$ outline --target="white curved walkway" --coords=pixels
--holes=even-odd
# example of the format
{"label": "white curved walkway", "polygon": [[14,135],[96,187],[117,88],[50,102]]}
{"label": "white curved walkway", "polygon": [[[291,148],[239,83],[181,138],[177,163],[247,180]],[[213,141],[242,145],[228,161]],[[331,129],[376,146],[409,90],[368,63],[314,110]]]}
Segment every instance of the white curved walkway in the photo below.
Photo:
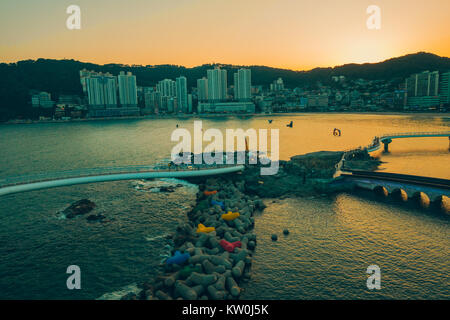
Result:
{"label": "white curved walkway", "polygon": [[115,181],[157,178],[184,178],[217,175],[232,173],[244,170],[244,165],[236,165],[210,169],[190,170],[182,170],[134,172],[110,174],[102,174],[77,177],[78,176],[50,180],[46,180],[31,182],[17,183],[13,185],[8,185],[0,188],[0,196],[24,192],[51,188],[74,185],[94,183]]}
{"label": "white curved walkway", "polygon": [[378,150],[381,148],[381,144],[387,141],[396,139],[415,138],[441,137],[449,137],[450,139],[450,131],[446,131],[444,132],[416,132],[402,133],[398,133],[384,134],[383,136],[379,137],[379,142],[377,145],[373,145],[366,148],[368,152],[373,152]]}

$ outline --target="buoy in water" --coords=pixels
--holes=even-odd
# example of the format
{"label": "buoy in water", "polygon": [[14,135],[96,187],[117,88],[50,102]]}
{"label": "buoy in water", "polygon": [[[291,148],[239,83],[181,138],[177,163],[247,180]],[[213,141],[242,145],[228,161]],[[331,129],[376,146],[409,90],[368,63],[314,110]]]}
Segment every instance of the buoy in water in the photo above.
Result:
{"label": "buoy in water", "polygon": [[277,241],[278,240],[278,236],[276,234],[272,234],[271,238],[273,242],[274,241]]}

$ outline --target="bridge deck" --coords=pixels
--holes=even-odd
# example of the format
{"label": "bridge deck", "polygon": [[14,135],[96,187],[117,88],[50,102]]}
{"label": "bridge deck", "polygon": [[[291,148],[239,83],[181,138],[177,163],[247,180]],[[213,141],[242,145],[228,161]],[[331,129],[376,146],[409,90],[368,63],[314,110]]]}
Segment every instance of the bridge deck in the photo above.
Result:
{"label": "bridge deck", "polygon": [[[373,152],[379,150],[381,147],[381,143],[390,143],[393,139],[416,138],[421,138],[444,137],[450,137],[450,131],[444,131],[440,132],[418,132],[398,133],[394,133],[384,134],[378,138],[378,142],[374,144],[374,143],[366,147],[367,152]],[[374,141],[377,139],[375,137]]]}
{"label": "bridge deck", "polygon": [[429,137],[450,137],[450,131],[444,131],[440,132],[417,132],[399,133],[385,134],[379,138],[382,142],[385,139],[391,139],[408,138]]}
{"label": "bridge deck", "polygon": [[396,182],[418,185],[430,187],[447,190],[450,190],[450,180],[437,178],[419,176],[393,173],[375,172],[352,170],[348,170],[347,173],[343,173],[342,176],[352,178],[364,178],[380,180]]}
{"label": "bridge deck", "polygon": [[97,182],[102,182],[139,179],[160,178],[185,178],[199,176],[215,175],[224,174],[241,171],[244,169],[244,165],[218,165],[210,166],[206,165],[200,166],[187,166],[178,166],[158,168],[151,166],[117,167],[72,170],[57,172],[28,175],[4,179],[0,180],[0,195],[57,187]]}
{"label": "bridge deck", "polygon": [[155,171],[154,166],[134,166],[132,167],[111,167],[97,168],[83,169],[69,170],[54,172],[49,172],[33,174],[11,177],[0,179],[0,188],[10,186],[23,184],[37,182],[47,181],[80,177],[85,177],[99,175],[117,174],[128,173],[151,172]]}

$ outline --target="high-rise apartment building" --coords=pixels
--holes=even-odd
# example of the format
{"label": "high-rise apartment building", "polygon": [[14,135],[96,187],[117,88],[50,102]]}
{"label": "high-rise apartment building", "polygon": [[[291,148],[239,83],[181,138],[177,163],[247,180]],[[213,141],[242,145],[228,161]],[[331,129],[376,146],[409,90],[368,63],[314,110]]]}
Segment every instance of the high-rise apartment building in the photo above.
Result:
{"label": "high-rise apartment building", "polygon": [[145,107],[144,114],[154,113],[157,114],[161,108],[161,93],[156,91],[152,91],[154,92],[149,92],[145,93]]}
{"label": "high-rise apartment building", "polygon": [[[108,73],[104,74],[100,72],[90,71],[84,69],[80,71],[80,80],[84,92],[86,93],[89,106],[89,117],[131,116],[139,115],[140,109],[137,107],[138,101],[136,79],[129,71],[128,73],[120,72],[118,77],[112,75]],[[121,108],[118,107],[118,91],[119,97]]]}
{"label": "high-rise apartment building", "polygon": [[450,70],[449,72],[443,73],[441,74],[440,79],[440,89],[439,93],[440,97],[440,102],[442,105],[446,104],[450,104]]}
{"label": "high-rise apartment building", "polygon": [[160,81],[159,81],[156,87],[156,90],[159,94],[159,111],[164,112],[168,112],[170,113],[176,111],[177,106],[176,99],[177,94],[176,81],[169,79],[165,79]]}
{"label": "high-rise apartment building", "polygon": [[244,101],[252,100],[251,99],[251,70],[249,69],[239,69],[234,75],[234,96],[235,100]]}
{"label": "high-rise apartment building", "polygon": [[80,71],[80,82],[82,86],[83,93],[86,94],[87,94],[87,81],[86,79],[92,76],[98,75],[99,73],[85,69],[81,70]]}
{"label": "high-rise apartment building", "polygon": [[432,72],[424,71],[424,72],[412,75],[406,79],[405,84],[408,97],[433,96],[438,96],[439,80],[439,72],[437,71]]}
{"label": "high-rise apartment building", "polygon": [[191,113],[193,112],[193,103],[192,94],[188,94],[188,111],[186,112]]}
{"label": "high-rise apartment building", "polygon": [[437,71],[432,72],[424,71],[424,72],[412,75],[405,80],[405,89],[406,93],[405,106],[411,109],[424,109],[432,107],[435,107],[439,105],[439,72]]}
{"label": "high-rise apartment building", "polygon": [[165,79],[160,81],[159,81],[157,85],[157,91],[161,93],[161,96],[166,97],[175,97],[176,95],[176,82],[170,79]]}
{"label": "high-rise apartment building", "polygon": [[96,108],[113,108],[117,107],[117,96],[116,92],[117,84],[117,78],[108,73],[104,74],[100,73],[86,78],[85,77],[86,89],[88,96],[88,102],[91,107]]}
{"label": "high-rise apartment building", "polygon": [[136,77],[130,72],[124,73],[126,72],[121,71],[118,77],[119,97],[120,104],[124,107],[137,107],[138,103],[137,98],[137,92]]}
{"label": "high-rise apartment building", "polygon": [[223,101],[227,99],[227,71],[218,67],[214,69],[207,70],[208,86],[208,101],[214,102]]}
{"label": "high-rise apartment building", "polygon": [[198,79],[197,82],[197,95],[198,101],[202,101],[201,102],[209,100],[208,99],[208,79],[205,77],[201,78],[203,79]]}
{"label": "high-rise apartment building", "polygon": [[188,113],[189,111],[188,101],[187,86],[187,81],[186,77],[182,76],[176,78],[176,95],[178,108],[178,112]]}

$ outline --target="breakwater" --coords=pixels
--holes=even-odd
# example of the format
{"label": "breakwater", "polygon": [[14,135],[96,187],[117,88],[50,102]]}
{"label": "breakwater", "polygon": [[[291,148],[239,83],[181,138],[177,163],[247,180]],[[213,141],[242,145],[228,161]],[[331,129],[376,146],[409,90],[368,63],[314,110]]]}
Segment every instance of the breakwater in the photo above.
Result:
{"label": "breakwater", "polygon": [[[342,152],[321,152],[294,157],[289,161],[280,161],[278,174],[271,176],[260,176],[260,166],[247,165],[244,171],[238,174],[205,179],[200,177],[189,180],[199,186],[196,205],[187,214],[187,221],[177,226],[175,231],[170,237],[172,244],[160,267],[160,274],[153,280],[143,284],[142,289],[138,294],[132,293],[125,295],[123,299],[167,300],[179,299],[194,300],[199,299],[206,300],[239,299],[242,291],[241,285],[251,279],[252,258],[257,242],[256,236],[253,232],[255,222],[254,217],[255,212],[264,210],[265,206],[261,198],[272,197],[307,196],[339,192],[347,187],[330,187],[336,163],[342,158]],[[366,161],[371,158],[366,154],[362,159]],[[271,238],[276,242],[276,237]]]}
{"label": "breakwater", "polygon": [[[191,300],[200,299],[205,300],[238,299],[242,291],[241,285],[251,278],[250,271],[252,263],[252,256],[256,246],[256,235],[252,232],[254,225],[254,212],[264,210],[265,206],[259,197],[245,194],[245,182],[241,179],[236,179],[232,177],[208,179],[199,185],[199,191],[196,205],[187,215],[187,221],[177,226],[175,233],[171,237],[173,247],[168,258],[164,263],[160,274],[150,283],[144,283],[142,291],[138,294],[128,294],[122,299],[137,299],[160,300],[183,299]],[[177,263],[168,263],[173,260]]]}

